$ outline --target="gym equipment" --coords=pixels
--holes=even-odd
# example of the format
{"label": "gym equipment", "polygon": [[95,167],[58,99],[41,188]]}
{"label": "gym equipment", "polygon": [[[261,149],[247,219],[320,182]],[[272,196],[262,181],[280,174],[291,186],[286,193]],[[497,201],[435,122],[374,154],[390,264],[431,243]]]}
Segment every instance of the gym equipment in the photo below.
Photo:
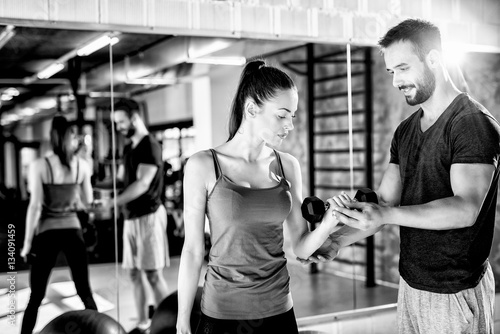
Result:
{"label": "gym equipment", "polygon": [[[311,223],[317,223],[321,221],[325,212],[328,210],[329,205],[317,197],[315,196],[309,196],[302,202],[301,209],[302,215],[304,219]],[[378,198],[375,192],[369,188],[360,188],[356,193],[354,198],[360,202],[370,202],[378,204]]]}
{"label": "gym equipment", "polygon": [[378,204],[378,199],[377,195],[374,191],[369,188],[361,188],[359,189],[358,189],[354,198],[360,202],[369,202],[373,203]]}
{"label": "gym equipment", "polygon": [[126,332],[121,325],[108,315],[94,310],[85,309],[85,310],[70,311],[60,315],[51,321],[41,330],[40,334],[65,334],[69,333],[90,334],[126,334]]}
{"label": "gym equipment", "polygon": [[321,200],[321,199],[315,196],[310,196],[305,198],[301,206],[301,210],[303,218],[307,221],[313,224],[317,223],[321,221],[324,214],[328,209],[329,205]]}
{"label": "gym equipment", "polygon": [[[176,334],[176,327],[178,308],[178,292],[176,291],[165,298],[159,305],[155,311],[151,321],[150,334]],[[199,286],[196,293],[190,320],[191,328],[194,334],[197,327],[201,314],[201,303],[202,287]]]}

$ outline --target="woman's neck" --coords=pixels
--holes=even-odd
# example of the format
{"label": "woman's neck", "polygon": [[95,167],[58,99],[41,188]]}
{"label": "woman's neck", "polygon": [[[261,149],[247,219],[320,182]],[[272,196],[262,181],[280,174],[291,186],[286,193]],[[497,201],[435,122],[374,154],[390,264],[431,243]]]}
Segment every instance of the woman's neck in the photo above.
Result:
{"label": "woman's neck", "polygon": [[227,146],[232,155],[238,156],[246,161],[251,162],[258,160],[264,156],[268,154],[269,148],[266,146],[264,141],[253,136],[249,136],[241,133],[237,133],[230,141],[226,143]]}

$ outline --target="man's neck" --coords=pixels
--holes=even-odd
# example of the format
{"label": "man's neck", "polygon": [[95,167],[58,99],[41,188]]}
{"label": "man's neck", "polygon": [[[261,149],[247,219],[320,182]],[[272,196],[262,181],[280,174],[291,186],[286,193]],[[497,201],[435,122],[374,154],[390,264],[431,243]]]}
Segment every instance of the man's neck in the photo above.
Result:
{"label": "man's neck", "polygon": [[146,130],[137,130],[135,134],[130,138],[132,143],[132,147],[136,147],[141,140],[150,133]]}
{"label": "man's neck", "polygon": [[439,117],[448,107],[453,101],[461,92],[452,85],[445,85],[439,88],[437,87],[433,94],[428,100],[421,104],[421,108],[424,110],[423,117],[426,122],[434,123]]}

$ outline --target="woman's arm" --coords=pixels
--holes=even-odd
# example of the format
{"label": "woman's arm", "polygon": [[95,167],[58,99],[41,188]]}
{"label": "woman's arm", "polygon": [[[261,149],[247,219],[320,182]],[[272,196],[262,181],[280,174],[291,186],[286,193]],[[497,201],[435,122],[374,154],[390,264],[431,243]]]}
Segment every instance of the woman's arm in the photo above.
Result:
{"label": "woman's arm", "polygon": [[185,238],[181,256],[178,281],[183,283],[178,285],[178,306],[177,333],[182,334],[192,334],[190,326],[190,317],[197,289],[205,251],[204,235],[205,217],[205,210],[207,195],[207,177],[215,173],[207,173],[207,170],[213,169],[212,159],[207,152],[201,152],[190,157],[185,167],[183,187],[184,191],[184,218]]}
{"label": "woman's arm", "polygon": [[29,166],[28,183],[30,191],[30,199],[26,219],[25,235],[23,248],[21,252],[21,256],[26,262],[26,255],[30,252],[35,231],[38,225],[41,213],[41,208],[43,197],[42,179],[41,177],[43,173],[40,171],[44,169],[41,160],[36,160]]}
{"label": "woman's arm", "polygon": [[91,182],[91,178],[90,165],[84,160],[79,158],[80,168],[83,173],[83,180],[81,186],[82,195],[81,198],[83,205],[87,208],[92,204],[93,200],[93,192]]}
{"label": "woman's arm", "polygon": [[[317,252],[312,256],[307,259],[297,258],[303,264],[325,262],[333,260],[337,255],[340,249],[366,238],[381,230],[384,226],[380,226],[365,230],[361,230],[347,225],[345,225],[335,231]],[[378,197],[379,205],[383,207],[390,207],[399,206],[401,194],[401,183],[399,171],[399,165],[390,163],[383,177],[380,185],[376,193]],[[351,200],[343,201],[346,195],[338,195],[333,197],[337,206],[343,207],[351,205]]]}
{"label": "woman's arm", "polygon": [[325,241],[333,231],[335,227],[338,223],[337,219],[333,216],[333,201],[329,198],[330,207],[323,216],[322,222],[315,230],[310,232],[306,222],[302,217],[300,208],[302,203],[302,182],[300,166],[297,160],[292,155],[281,153],[282,160],[286,178],[290,183],[290,188],[292,199],[292,209],[286,220],[292,247],[297,257],[306,259],[322,246]]}

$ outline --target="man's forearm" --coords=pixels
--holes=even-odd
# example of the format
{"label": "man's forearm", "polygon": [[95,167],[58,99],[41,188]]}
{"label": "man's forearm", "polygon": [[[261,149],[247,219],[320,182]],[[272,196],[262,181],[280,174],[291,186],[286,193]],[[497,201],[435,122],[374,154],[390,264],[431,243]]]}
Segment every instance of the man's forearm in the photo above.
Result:
{"label": "man's forearm", "polygon": [[383,221],[389,224],[417,228],[433,230],[442,230],[463,228],[473,225],[481,206],[457,196],[451,196],[426,203],[418,205],[402,206],[395,208],[388,208],[383,214]]}
{"label": "man's forearm", "polygon": [[149,185],[145,184],[145,183],[138,180],[129,185],[124,191],[124,192],[117,196],[117,205],[122,205],[128,203],[144,194],[149,188]]}

